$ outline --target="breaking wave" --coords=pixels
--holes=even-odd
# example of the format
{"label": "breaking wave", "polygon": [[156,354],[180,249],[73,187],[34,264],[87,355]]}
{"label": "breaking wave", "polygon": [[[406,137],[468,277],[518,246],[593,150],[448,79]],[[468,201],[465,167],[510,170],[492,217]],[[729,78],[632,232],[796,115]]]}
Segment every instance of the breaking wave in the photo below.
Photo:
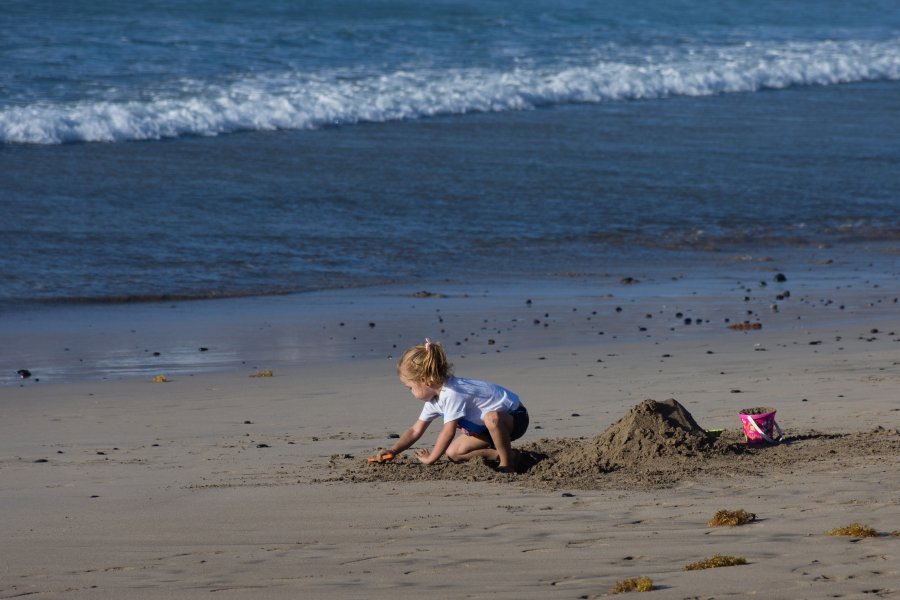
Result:
{"label": "breaking wave", "polygon": [[592,60],[580,59],[578,64],[519,68],[504,71],[485,68],[438,69],[419,67],[382,73],[356,73],[344,71],[310,74],[295,72],[251,75],[222,84],[185,79],[166,91],[132,90],[141,99],[110,96],[67,103],[40,102],[0,107],[0,141],[8,143],[49,144],[162,139],[188,135],[211,136],[232,132],[315,128],[369,122],[383,122],[445,115],[522,110],[545,106],[752,92],[796,86],[827,85],[883,80],[900,80],[900,39],[881,41],[837,41],[793,43],[749,42],[741,46],[649,49],[641,56],[629,56],[625,49],[608,49]]}

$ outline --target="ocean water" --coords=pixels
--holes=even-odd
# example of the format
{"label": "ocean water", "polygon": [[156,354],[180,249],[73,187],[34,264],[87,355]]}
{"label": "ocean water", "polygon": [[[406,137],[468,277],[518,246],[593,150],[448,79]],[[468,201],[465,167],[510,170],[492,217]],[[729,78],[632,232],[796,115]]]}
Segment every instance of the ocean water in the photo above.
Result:
{"label": "ocean water", "polygon": [[333,0],[167,0],[105,1],[5,0],[0,15],[0,299],[6,305],[262,295],[389,283],[492,281],[570,272],[606,272],[658,265],[710,264],[736,254],[794,256],[828,247],[830,257],[890,251],[900,243],[900,17],[894,0],[762,2],[696,0],[617,2],[559,0],[552,2]]}

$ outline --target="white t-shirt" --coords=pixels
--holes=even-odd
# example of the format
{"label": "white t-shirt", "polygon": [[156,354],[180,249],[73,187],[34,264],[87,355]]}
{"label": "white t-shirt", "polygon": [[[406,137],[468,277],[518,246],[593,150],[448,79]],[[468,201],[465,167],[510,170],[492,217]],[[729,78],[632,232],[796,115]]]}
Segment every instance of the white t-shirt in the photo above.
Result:
{"label": "white t-shirt", "polygon": [[425,402],[419,418],[423,421],[431,421],[441,416],[444,422],[457,420],[458,425],[469,433],[474,434],[486,431],[483,419],[484,414],[493,411],[510,413],[520,406],[518,395],[498,385],[483,381],[453,377],[445,381],[437,398]]}

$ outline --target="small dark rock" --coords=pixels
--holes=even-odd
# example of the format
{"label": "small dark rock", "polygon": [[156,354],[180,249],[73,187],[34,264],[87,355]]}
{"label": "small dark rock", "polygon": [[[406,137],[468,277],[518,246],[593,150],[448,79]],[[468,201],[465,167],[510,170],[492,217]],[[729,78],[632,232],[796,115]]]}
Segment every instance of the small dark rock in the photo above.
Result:
{"label": "small dark rock", "polygon": [[578,413],[572,413],[571,416],[574,417],[579,417],[582,416]]}
{"label": "small dark rock", "polygon": [[49,462],[48,459],[44,458],[40,459],[38,459],[33,462],[37,463],[45,463]]}
{"label": "small dark rock", "polygon": [[267,444],[264,443],[260,443],[255,446],[258,448],[268,448],[271,447]]}
{"label": "small dark rock", "polygon": [[246,425],[253,424],[253,422],[249,420],[246,420],[242,423]]}
{"label": "small dark rock", "polygon": [[575,494],[567,492],[565,492],[561,494],[561,497],[575,497]]}
{"label": "small dark rock", "polygon": [[207,347],[200,347],[199,350],[201,352],[205,352],[209,350]]}
{"label": "small dark rock", "polygon": [[396,433],[392,433],[387,436],[390,439],[399,439],[400,437],[400,435]]}
{"label": "small dark rock", "polygon": [[784,282],[788,279],[786,277],[783,273],[779,273],[775,275],[774,280],[777,282]]}
{"label": "small dark rock", "polygon": [[21,369],[16,372],[21,377],[19,378],[26,379],[32,376],[31,372],[27,369]]}
{"label": "small dark rock", "polygon": [[374,322],[370,322],[369,325],[370,328],[373,328],[377,325]]}
{"label": "small dark rock", "polygon": [[734,394],[738,393],[742,393],[743,392],[739,389],[732,389],[731,388],[730,393]]}

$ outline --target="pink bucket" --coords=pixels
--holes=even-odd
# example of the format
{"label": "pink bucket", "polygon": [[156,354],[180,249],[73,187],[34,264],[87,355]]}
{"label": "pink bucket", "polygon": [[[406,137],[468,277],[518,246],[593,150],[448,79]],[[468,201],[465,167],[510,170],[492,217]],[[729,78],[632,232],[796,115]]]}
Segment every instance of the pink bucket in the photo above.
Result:
{"label": "pink bucket", "polygon": [[[765,409],[769,412],[754,414],[748,414],[747,411],[752,409],[745,409],[739,412],[739,416],[745,437],[748,445],[760,445],[766,443],[778,443],[782,438],[782,433],[775,419],[776,409]],[[777,438],[775,433],[777,430]]]}

